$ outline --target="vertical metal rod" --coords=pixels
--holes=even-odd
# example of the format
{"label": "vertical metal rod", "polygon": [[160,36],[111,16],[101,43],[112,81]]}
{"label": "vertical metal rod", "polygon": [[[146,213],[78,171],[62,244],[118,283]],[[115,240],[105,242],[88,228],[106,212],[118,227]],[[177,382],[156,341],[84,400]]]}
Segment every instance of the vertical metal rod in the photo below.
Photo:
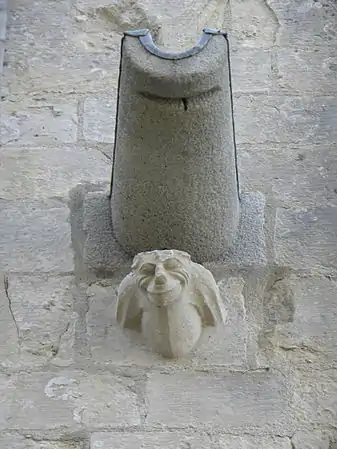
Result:
{"label": "vertical metal rod", "polygon": [[123,50],[123,46],[125,38],[124,34],[121,41],[120,54],[119,74],[118,79],[117,97],[116,112],[115,125],[114,138],[114,147],[113,151],[112,168],[109,197],[111,200],[113,188],[114,173],[116,154],[117,137],[118,127],[119,106],[120,98],[120,87],[122,70]]}
{"label": "vertical metal rod", "polygon": [[231,66],[230,55],[230,50],[229,41],[227,33],[223,33],[223,35],[227,43],[227,53],[228,61],[229,77],[230,95],[231,105],[232,119],[233,137],[234,151],[235,159],[236,179],[237,181],[238,197],[240,201],[240,185],[239,180],[238,161],[237,154],[236,135],[235,130],[234,109],[233,97],[232,80]]}

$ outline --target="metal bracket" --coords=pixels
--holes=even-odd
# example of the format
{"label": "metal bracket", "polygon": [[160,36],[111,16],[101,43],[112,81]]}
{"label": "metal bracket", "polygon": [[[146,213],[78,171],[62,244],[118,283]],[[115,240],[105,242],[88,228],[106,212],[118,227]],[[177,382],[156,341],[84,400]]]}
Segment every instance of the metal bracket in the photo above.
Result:
{"label": "metal bracket", "polygon": [[219,30],[214,30],[205,28],[202,34],[196,44],[191,48],[187,50],[180,52],[172,52],[163,50],[157,47],[153,40],[151,33],[148,29],[129,31],[124,32],[124,36],[137,37],[146,51],[162,59],[171,60],[179,60],[187,58],[193,56],[197,54],[208,44],[211,39],[213,35],[221,35],[226,36],[226,33]]}

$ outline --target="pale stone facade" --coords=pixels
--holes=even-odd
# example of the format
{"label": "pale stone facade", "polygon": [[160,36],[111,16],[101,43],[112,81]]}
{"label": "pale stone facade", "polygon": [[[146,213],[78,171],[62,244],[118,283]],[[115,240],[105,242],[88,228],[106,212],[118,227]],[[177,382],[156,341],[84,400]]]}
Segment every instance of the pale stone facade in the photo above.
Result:
{"label": "pale stone facade", "polygon": [[[336,306],[336,117],[337,12],[334,0],[238,0],[226,1],[120,0],[57,0],[43,1],[11,0],[7,23],[7,41],[2,41],[5,3],[0,1],[0,61],[6,47],[1,78],[0,221],[0,268],[3,273],[0,294],[0,449],[131,449],[160,447],[166,449],[335,449],[337,442]],[[123,30],[149,28],[159,45],[177,52],[193,45],[204,26],[228,30],[231,43],[235,118],[239,169],[243,204],[238,231],[239,241],[226,261],[206,265],[216,280],[227,316],[225,326],[205,327],[199,343],[185,359],[166,360],[131,338],[119,326],[115,316],[118,285],[130,270],[131,261],[111,239],[109,188],[111,172],[120,42]]]}

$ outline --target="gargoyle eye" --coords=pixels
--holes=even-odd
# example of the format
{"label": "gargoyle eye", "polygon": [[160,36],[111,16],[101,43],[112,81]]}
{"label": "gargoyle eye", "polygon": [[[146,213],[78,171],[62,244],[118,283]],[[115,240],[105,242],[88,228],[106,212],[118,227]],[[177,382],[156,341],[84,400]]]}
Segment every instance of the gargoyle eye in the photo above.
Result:
{"label": "gargoyle eye", "polygon": [[180,265],[177,259],[172,258],[170,259],[166,259],[164,263],[164,267],[169,270],[175,269],[179,267]]}
{"label": "gargoyle eye", "polygon": [[146,275],[154,275],[155,271],[155,265],[153,264],[147,263],[143,265],[142,265],[139,270],[140,273]]}

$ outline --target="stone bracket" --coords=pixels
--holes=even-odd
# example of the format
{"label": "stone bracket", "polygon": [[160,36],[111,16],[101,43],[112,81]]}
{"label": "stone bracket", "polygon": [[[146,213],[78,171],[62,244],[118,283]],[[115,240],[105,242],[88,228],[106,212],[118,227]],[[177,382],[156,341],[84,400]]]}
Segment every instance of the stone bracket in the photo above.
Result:
{"label": "stone bracket", "polygon": [[[125,275],[129,272],[133,254],[125,253],[114,238],[111,220],[111,211],[107,192],[88,192],[84,198],[82,214],[83,214],[83,229],[85,238],[83,244],[83,262],[89,272],[104,275],[110,273]],[[212,261],[204,261],[204,265],[220,280],[229,269],[236,271],[247,270],[260,271],[264,272],[268,266],[265,227],[266,218],[265,197],[259,192],[250,192],[242,195],[240,221],[237,237],[233,246],[233,250],[223,256],[222,260]]]}

